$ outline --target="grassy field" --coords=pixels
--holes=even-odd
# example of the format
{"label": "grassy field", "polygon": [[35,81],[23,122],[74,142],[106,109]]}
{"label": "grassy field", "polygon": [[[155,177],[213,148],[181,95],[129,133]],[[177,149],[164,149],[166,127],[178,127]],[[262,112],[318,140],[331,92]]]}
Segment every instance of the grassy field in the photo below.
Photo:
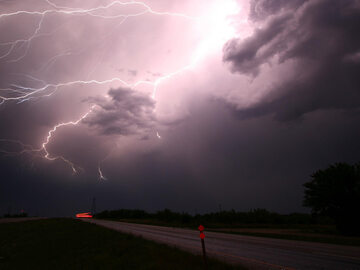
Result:
{"label": "grassy field", "polygon": [[[343,236],[337,233],[335,226],[329,225],[292,225],[254,224],[238,224],[231,227],[229,226],[226,227],[222,224],[204,224],[207,231],[221,232],[225,233],[246,235],[251,236],[264,237],[290,240],[314,242],[355,246],[360,246],[360,237],[355,237]],[[142,224],[154,225],[172,227],[176,227],[196,229],[198,225],[189,225],[178,223],[153,220],[139,219],[111,219],[118,221]]]}
{"label": "grassy field", "polygon": [[[48,219],[42,220],[0,224],[0,269],[129,269],[133,270],[140,269],[203,269],[202,258],[164,245],[155,243],[144,239],[121,233],[73,219]],[[215,260],[209,260],[209,269],[243,269],[245,268],[227,265]]]}

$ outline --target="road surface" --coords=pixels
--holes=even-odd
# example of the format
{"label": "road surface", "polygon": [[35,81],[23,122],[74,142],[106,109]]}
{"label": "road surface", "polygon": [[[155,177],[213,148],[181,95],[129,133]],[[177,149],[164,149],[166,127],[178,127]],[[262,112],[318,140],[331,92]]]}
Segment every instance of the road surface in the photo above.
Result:
{"label": "road surface", "polygon": [[[304,269],[309,270],[314,269],[345,270],[360,269],[360,247],[345,246],[317,243],[266,238],[246,236],[205,231],[205,244],[208,255],[212,256],[230,263],[238,263],[253,269]],[[143,237],[147,239],[177,247],[195,253],[201,253],[201,245],[198,231],[185,229],[137,224],[95,219],[84,219],[85,221],[119,231]]]}

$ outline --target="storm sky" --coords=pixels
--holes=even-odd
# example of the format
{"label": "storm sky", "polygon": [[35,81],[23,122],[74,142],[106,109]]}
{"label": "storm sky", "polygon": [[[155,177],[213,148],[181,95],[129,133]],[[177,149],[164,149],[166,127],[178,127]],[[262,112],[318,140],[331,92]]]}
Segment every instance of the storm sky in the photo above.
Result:
{"label": "storm sky", "polygon": [[97,197],[97,210],[125,208],[138,208],[151,211],[167,208],[177,211],[200,212],[215,211],[219,209],[245,211],[255,208],[262,208],[283,213],[309,211],[302,207],[303,186],[313,172],[336,162],[359,162],[360,155],[360,0],[146,0],[142,2],[101,0],[82,1],[0,0],[0,214],[24,210],[33,215],[53,216],[72,215],[77,212],[90,210],[92,197]]}

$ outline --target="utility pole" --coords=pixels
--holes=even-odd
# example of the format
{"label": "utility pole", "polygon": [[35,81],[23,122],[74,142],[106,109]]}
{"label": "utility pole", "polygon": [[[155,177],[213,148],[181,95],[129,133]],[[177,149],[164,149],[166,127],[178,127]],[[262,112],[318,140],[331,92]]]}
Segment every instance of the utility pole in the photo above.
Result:
{"label": "utility pole", "polygon": [[96,214],[96,199],[97,198],[93,197],[91,209],[91,211],[90,211],[92,215]]}

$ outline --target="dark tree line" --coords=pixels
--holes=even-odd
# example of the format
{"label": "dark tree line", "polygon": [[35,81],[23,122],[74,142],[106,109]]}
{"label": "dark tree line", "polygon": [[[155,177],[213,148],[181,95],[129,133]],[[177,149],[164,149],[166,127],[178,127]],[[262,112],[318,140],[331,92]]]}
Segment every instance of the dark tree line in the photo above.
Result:
{"label": "dark tree line", "polygon": [[26,213],[21,213],[19,214],[6,214],[2,217],[7,218],[17,218],[24,217],[28,217],[28,214]]}
{"label": "dark tree line", "polygon": [[239,212],[235,210],[193,215],[184,212],[180,213],[165,209],[152,214],[142,210],[123,209],[110,211],[104,211],[96,215],[97,218],[112,219],[143,220],[161,222],[168,224],[173,223],[177,225],[192,226],[196,226],[200,223],[208,227],[232,227],[252,224],[257,225],[297,225],[302,224],[306,225],[317,224],[335,224],[339,232],[349,235],[360,235],[360,164],[351,165],[344,163],[338,163],[323,170],[319,170],[311,175],[312,180],[304,184],[305,190],[303,205],[312,209],[312,214],[295,213],[284,215],[269,211],[265,209],[255,209],[248,212]]}
{"label": "dark tree line", "polygon": [[183,212],[182,213],[174,212],[168,209],[161,210],[155,213],[151,213],[141,210],[119,209],[121,210],[104,211],[96,215],[96,218],[109,219],[117,219],[158,221],[166,223],[172,223],[185,226],[192,225],[196,226],[201,223],[208,227],[228,226],[230,227],[245,224],[263,225],[270,224],[286,225],[289,224],[313,224],[324,223],[329,224],[332,220],[315,217],[309,214],[295,213],[284,215],[268,211],[265,209],[255,209],[248,212],[238,212],[234,210],[228,211],[223,211],[211,213],[193,215]]}

